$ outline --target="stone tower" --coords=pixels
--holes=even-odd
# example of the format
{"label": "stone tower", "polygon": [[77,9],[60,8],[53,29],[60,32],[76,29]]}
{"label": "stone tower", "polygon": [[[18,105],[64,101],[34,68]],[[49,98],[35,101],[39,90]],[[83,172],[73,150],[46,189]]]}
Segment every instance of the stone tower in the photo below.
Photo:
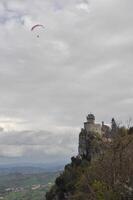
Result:
{"label": "stone tower", "polygon": [[81,157],[85,157],[89,160],[91,160],[92,156],[94,156],[94,155],[97,150],[93,148],[93,142],[95,138],[95,136],[97,133],[100,137],[102,133],[102,129],[101,124],[99,124],[95,123],[95,116],[92,114],[88,114],[87,118],[86,116],[87,121],[84,124],[84,128],[82,128],[80,133],[79,136],[79,154]]}
{"label": "stone tower", "polygon": [[87,118],[87,122],[91,124],[94,124],[95,122],[95,116],[93,114],[89,114],[86,118]]}
{"label": "stone tower", "polygon": [[78,147],[79,154],[82,158],[84,157],[88,159],[89,160],[93,159],[91,158],[95,158],[101,153],[102,153],[101,145],[102,141],[107,142],[108,142],[111,140],[111,136],[115,133],[116,133],[117,128],[116,123],[114,119],[112,119],[112,125],[111,129],[108,125],[103,124],[105,123],[103,121],[102,124],[99,124],[95,122],[95,116],[92,114],[88,114],[87,118],[86,116],[87,121],[85,122],[84,123],[84,128],[82,128],[80,133],[79,136],[79,149]]}

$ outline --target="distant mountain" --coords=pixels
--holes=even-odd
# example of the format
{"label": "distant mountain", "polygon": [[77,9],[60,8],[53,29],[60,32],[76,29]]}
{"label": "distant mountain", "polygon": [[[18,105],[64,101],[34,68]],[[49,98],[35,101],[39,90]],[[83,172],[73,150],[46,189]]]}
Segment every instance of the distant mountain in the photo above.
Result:
{"label": "distant mountain", "polygon": [[46,172],[54,172],[63,170],[64,166],[65,165],[55,166],[49,165],[43,166],[45,165],[35,166],[11,166],[7,165],[9,166],[0,166],[0,174],[8,174],[15,173],[30,174],[34,174]]}

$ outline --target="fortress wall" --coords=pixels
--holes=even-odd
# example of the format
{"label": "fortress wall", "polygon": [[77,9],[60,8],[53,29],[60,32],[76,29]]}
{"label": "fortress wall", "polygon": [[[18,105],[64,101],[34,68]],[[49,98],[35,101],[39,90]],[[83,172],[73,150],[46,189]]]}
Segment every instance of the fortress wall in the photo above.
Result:
{"label": "fortress wall", "polygon": [[100,134],[101,134],[101,124],[91,124],[87,122],[85,122],[84,125],[84,129],[88,132],[96,132]]}
{"label": "fortress wall", "polygon": [[103,133],[101,131],[101,124],[95,124],[94,131],[95,132],[99,133],[99,134]]}
{"label": "fortress wall", "polygon": [[80,155],[86,155],[86,138],[85,134],[80,134],[79,137],[79,150],[78,150]]}
{"label": "fortress wall", "polygon": [[[102,124],[95,123],[95,118],[91,113],[87,118],[87,122],[84,123],[84,129],[81,129],[81,131],[79,137],[79,155],[82,157],[84,154],[88,160],[95,159],[98,157],[101,152],[101,149],[99,147],[95,148],[95,145],[93,148],[93,139],[97,138],[95,137],[93,137],[93,135],[95,136],[96,132],[97,133],[106,141],[104,142],[108,142],[110,138],[108,136],[111,134],[109,133],[113,130],[109,127],[110,126],[104,125],[104,121]],[[116,131],[116,124],[114,120],[113,118],[112,123],[114,125],[115,133]],[[106,137],[108,138],[105,138]]]}

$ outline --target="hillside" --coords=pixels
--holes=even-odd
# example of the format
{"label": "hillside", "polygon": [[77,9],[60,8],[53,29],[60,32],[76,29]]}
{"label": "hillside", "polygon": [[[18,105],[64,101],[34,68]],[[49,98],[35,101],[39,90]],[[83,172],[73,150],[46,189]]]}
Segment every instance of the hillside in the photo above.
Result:
{"label": "hillside", "polygon": [[[108,141],[102,140],[102,138],[100,142],[101,152],[98,157],[94,159],[88,160],[85,156],[81,158],[81,157],[72,158],[70,164],[66,165],[64,170],[62,174],[57,178],[54,185],[48,193],[47,191],[46,198],[48,200],[82,200],[80,199],[87,200],[126,200],[133,199],[133,128],[118,127],[117,134]],[[99,144],[99,137],[95,137],[93,141],[95,145]]]}

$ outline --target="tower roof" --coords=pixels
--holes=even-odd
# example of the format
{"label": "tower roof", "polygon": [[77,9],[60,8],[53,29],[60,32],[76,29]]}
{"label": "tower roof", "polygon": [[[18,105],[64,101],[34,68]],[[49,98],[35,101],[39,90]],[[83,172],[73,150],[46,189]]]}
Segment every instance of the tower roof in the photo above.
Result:
{"label": "tower roof", "polygon": [[90,113],[89,115],[88,113],[87,120],[95,120],[95,116],[94,115]]}

